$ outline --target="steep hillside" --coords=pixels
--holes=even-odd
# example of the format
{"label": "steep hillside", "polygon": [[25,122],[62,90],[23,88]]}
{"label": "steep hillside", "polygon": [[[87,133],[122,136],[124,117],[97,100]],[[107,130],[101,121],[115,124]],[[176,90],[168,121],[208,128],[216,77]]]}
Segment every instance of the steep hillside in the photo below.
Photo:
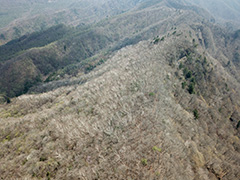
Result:
{"label": "steep hillside", "polygon": [[[160,34],[163,34],[183,23],[187,24],[196,22],[207,21],[211,21],[211,16],[204,12],[189,6],[179,6],[179,4],[162,1],[156,6],[145,6],[144,3],[136,9],[110,18],[105,19],[91,26],[83,26],[76,28],[68,28],[62,25],[56,26],[41,32],[30,34],[9,42],[0,48],[0,52],[2,63],[0,77],[0,92],[12,97],[24,93],[32,86],[39,82],[39,80],[54,80],[64,76],[64,71],[58,71],[66,65],[72,65],[70,69],[74,69],[72,74],[76,74],[76,67],[85,66],[80,70],[85,73],[95,67],[101,59],[97,58],[97,61],[89,63],[82,63],[83,60],[99,53],[100,50],[111,52],[131,44],[154,37]],[[34,76],[24,75],[26,71],[24,66],[18,66],[21,62],[24,64],[26,60],[31,62],[32,68],[28,67],[34,72]],[[76,65],[73,65],[79,62],[81,64]],[[15,80],[10,80],[11,77]]]}
{"label": "steep hillside", "polygon": [[81,29],[71,30],[63,26],[56,26],[45,31],[25,36],[10,42],[0,48],[1,59],[0,74],[0,92],[5,94],[10,97],[17,96],[27,92],[29,88],[35,84],[48,78],[48,76],[60,69],[64,68],[68,65],[80,62],[85,59],[93,55],[108,45],[111,41],[106,37],[93,31],[86,31]]}
{"label": "steep hillside", "polygon": [[[150,41],[144,41],[132,46],[126,47],[120,50],[103,64],[88,74],[69,80],[77,83],[42,94],[20,96],[12,100],[11,104],[0,107],[1,122],[1,146],[0,150],[1,166],[1,178],[6,179],[16,178],[37,179],[164,179],[170,180],[195,179],[221,179],[236,180],[240,179],[239,168],[240,157],[239,114],[240,84],[214,56],[213,50],[209,51],[200,42],[204,42],[204,35],[193,27],[184,25],[170,31],[163,36]],[[86,80],[82,85],[77,82],[77,78]],[[215,52],[219,47],[215,47]]]}
{"label": "steep hillside", "polygon": [[17,55],[19,55],[25,51],[26,50],[36,47],[41,47],[51,43],[57,40],[61,39],[69,33],[70,29],[63,25],[58,25],[44,31],[32,33],[33,34],[26,35],[14,40],[13,40],[2,46],[0,46],[0,61],[4,61],[8,60]]}

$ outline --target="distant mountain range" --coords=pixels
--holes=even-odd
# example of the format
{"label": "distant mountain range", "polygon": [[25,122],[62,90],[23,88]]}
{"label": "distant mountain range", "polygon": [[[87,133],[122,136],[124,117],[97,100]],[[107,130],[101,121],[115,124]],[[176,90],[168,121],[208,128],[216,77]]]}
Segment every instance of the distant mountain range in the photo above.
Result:
{"label": "distant mountain range", "polygon": [[44,30],[54,25],[57,25],[62,23],[66,25],[76,26],[95,23],[108,17],[119,14],[139,8],[143,8],[147,6],[152,6],[162,4],[167,4],[170,6],[179,6],[186,5],[190,6],[195,5],[206,10],[219,22],[223,24],[230,29],[237,30],[240,26],[239,22],[240,16],[240,4],[238,0],[230,0],[226,1],[222,0],[217,1],[213,0],[140,0],[123,0],[119,1],[109,0],[71,0],[67,1],[63,0],[50,1],[46,0],[37,1],[23,0],[25,1],[7,0],[0,0],[1,5],[0,10],[1,15],[0,18],[0,42],[5,43],[10,40],[17,38],[27,33],[31,33],[37,31]]}

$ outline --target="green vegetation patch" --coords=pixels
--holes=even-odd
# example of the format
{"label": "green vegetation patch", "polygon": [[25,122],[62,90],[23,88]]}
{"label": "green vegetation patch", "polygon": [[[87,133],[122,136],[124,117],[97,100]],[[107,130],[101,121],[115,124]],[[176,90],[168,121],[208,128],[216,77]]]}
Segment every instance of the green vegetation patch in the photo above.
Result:
{"label": "green vegetation patch", "polygon": [[147,166],[148,164],[147,159],[143,158],[142,160],[141,158],[141,163],[143,166]]}
{"label": "green vegetation patch", "polygon": [[149,95],[150,97],[154,97],[155,95],[155,93],[154,92],[150,92]]}
{"label": "green vegetation patch", "polygon": [[195,94],[195,85],[192,83],[190,83],[188,87],[188,92],[191,94]]}
{"label": "green vegetation patch", "polygon": [[199,114],[197,109],[194,109],[193,112],[194,118],[197,119],[199,118]]}
{"label": "green vegetation patch", "polygon": [[161,152],[162,150],[163,149],[156,147],[158,146],[155,146],[152,148],[154,152],[155,151]]}

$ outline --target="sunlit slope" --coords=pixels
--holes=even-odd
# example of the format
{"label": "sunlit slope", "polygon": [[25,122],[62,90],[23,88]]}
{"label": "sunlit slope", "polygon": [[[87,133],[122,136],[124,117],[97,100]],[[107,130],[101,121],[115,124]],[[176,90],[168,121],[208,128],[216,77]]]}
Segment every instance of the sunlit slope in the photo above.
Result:
{"label": "sunlit slope", "polygon": [[[239,179],[239,129],[236,121],[239,117],[239,84],[236,80],[221,63],[196,40],[199,33],[188,27],[181,27],[166,34],[164,40],[152,40],[141,42],[136,45],[127,47],[120,50],[103,64],[88,74],[78,78],[83,78],[87,81],[82,84],[75,84],[42,94],[32,95],[24,95],[12,100],[12,103],[6,106],[1,106],[1,152],[1,177],[5,179],[14,178],[42,179],[46,178],[57,179],[72,179],[76,178],[89,179],[172,179],[215,179],[219,178],[235,180]],[[190,90],[190,85],[194,83],[194,91]]]}

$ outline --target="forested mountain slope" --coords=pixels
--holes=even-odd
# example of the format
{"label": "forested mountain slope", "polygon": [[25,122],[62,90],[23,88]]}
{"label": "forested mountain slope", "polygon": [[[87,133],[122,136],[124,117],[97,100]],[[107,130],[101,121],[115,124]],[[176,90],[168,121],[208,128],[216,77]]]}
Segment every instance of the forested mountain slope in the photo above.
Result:
{"label": "forested mountain slope", "polygon": [[[182,180],[240,180],[240,174],[240,54],[240,31],[231,31],[215,22],[211,12],[182,0],[143,0],[134,2],[127,11],[104,18],[99,18],[97,22],[74,27],[59,25],[17,38],[0,47],[0,91],[6,95],[0,95],[0,179],[43,179],[70,180],[74,179],[99,180],[117,179]],[[122,2],[122,7],[128,7],[124,0],[112,5],[117,9]],[[114,1],[105,1],[108,4]]]}
{"label": "forested mountain slope", "polygon": [[[78,83],[42,94],[21,96],[13,100],[11,104],[1,107],[1,166],[1,177],[5,179],[13,178],[44,179],[42,178],[59,179],[156,179],[227,179],[236,180],[240,178],[239,169],[240,148],[239,137],[239,81],[232,76],[220,61],[214,58],[214,54],[201,45],[201,31],[195,31],[196,26],[182,26],[165,34],[163,40],[144,41],[120,50],[103,64],[88,74],[78,78],[84,78],[86,82],[80,85]],[[218,47],[211,51],[217,52]]]}
{"label": "forested mountain slope", "polygon": [[[218,1],[210,0],[195,0],[191,1],[187,0],[123,0],[119,1],[109,0],[71,0],[67,1],[63,0],[56,0],[52,1],[48,0],[35,1],[27,0],[22,1],[10,0],[0,0],[1,7],[0,8],[0,44],[5,43],[15,38],[17,38],[27,33],[31,33],[35,31],[45,30],[50,27],[55,25],[62,24],[74,26],[81,26],[85,24],[92,24],[109,17],[129,11],[133,11],[137,8],[144,8],[152,6],[158,7],[161,4],[167,4],[171,6],[173,5],[181,7],[185,6],[189,6],[197,10],[196,6],[207,10],[219,23],[225,23],[228,28],[235,30],[240,27],[239,21],[240,15],[240,4],[238,0]],[[198,11],[202,11],[199,8]]]}
{"label": "forested mountain slope", "polygon": [[[203,21],[211,21],[212,17],[202,10],[195,9],[191,7],[163,1],[153,5],[146,6],[147,1],[136,7],[137,9],[110,18],[104,19],[93,25],[87,25],[76,28],[68,28],[62,25],[55,26],[49,29],[21,37],[8,43],[0,48],[1,62],[0,85],[0,91],[10,97],[16,96],[21,94],[27,92],[30,87],[40,81],[50,80],[54,80],[59,74],[64,75],[65,70],[54,73],[67,65],[71,65],[71,68],[75,68],[75,64],[79,62],[78,67],[82,67],[81,70],[85,72],[94,67],[101,61],[106,59],[100,51],[111,52],[127,45],[134,44],[142,40],[152,38],[165,33],[183,23],[191,23]],[[87,63],[83,60],[100,53],[101,58],[97,58],[94,62]],[[73,74],[76,74],[74,69]],[[28,68],[27,72],[25,68]],[[27,62],[28,66],[25,65]]]}
{"label": "forested mountain slope", "polygon": [[48,0],[33,1],[29,0],[20,1],[16,0],[0,0],[1,5],[0,10],[1,15],[0,18],[0,44],[8,42],[8,41],[26,34],[27,33],[31,33],[36,31],[45,30],[50,27],[55,25],[62,24],[76,26],[81,26],[84,24],[91,24],[96,22],[107,17],[114,15],[119,14],[130,9],[136,5],[140,0],[123,0],[119,1],[111,0],[67,0],[69,1],[61,0],[56,0],[52,1]]}

